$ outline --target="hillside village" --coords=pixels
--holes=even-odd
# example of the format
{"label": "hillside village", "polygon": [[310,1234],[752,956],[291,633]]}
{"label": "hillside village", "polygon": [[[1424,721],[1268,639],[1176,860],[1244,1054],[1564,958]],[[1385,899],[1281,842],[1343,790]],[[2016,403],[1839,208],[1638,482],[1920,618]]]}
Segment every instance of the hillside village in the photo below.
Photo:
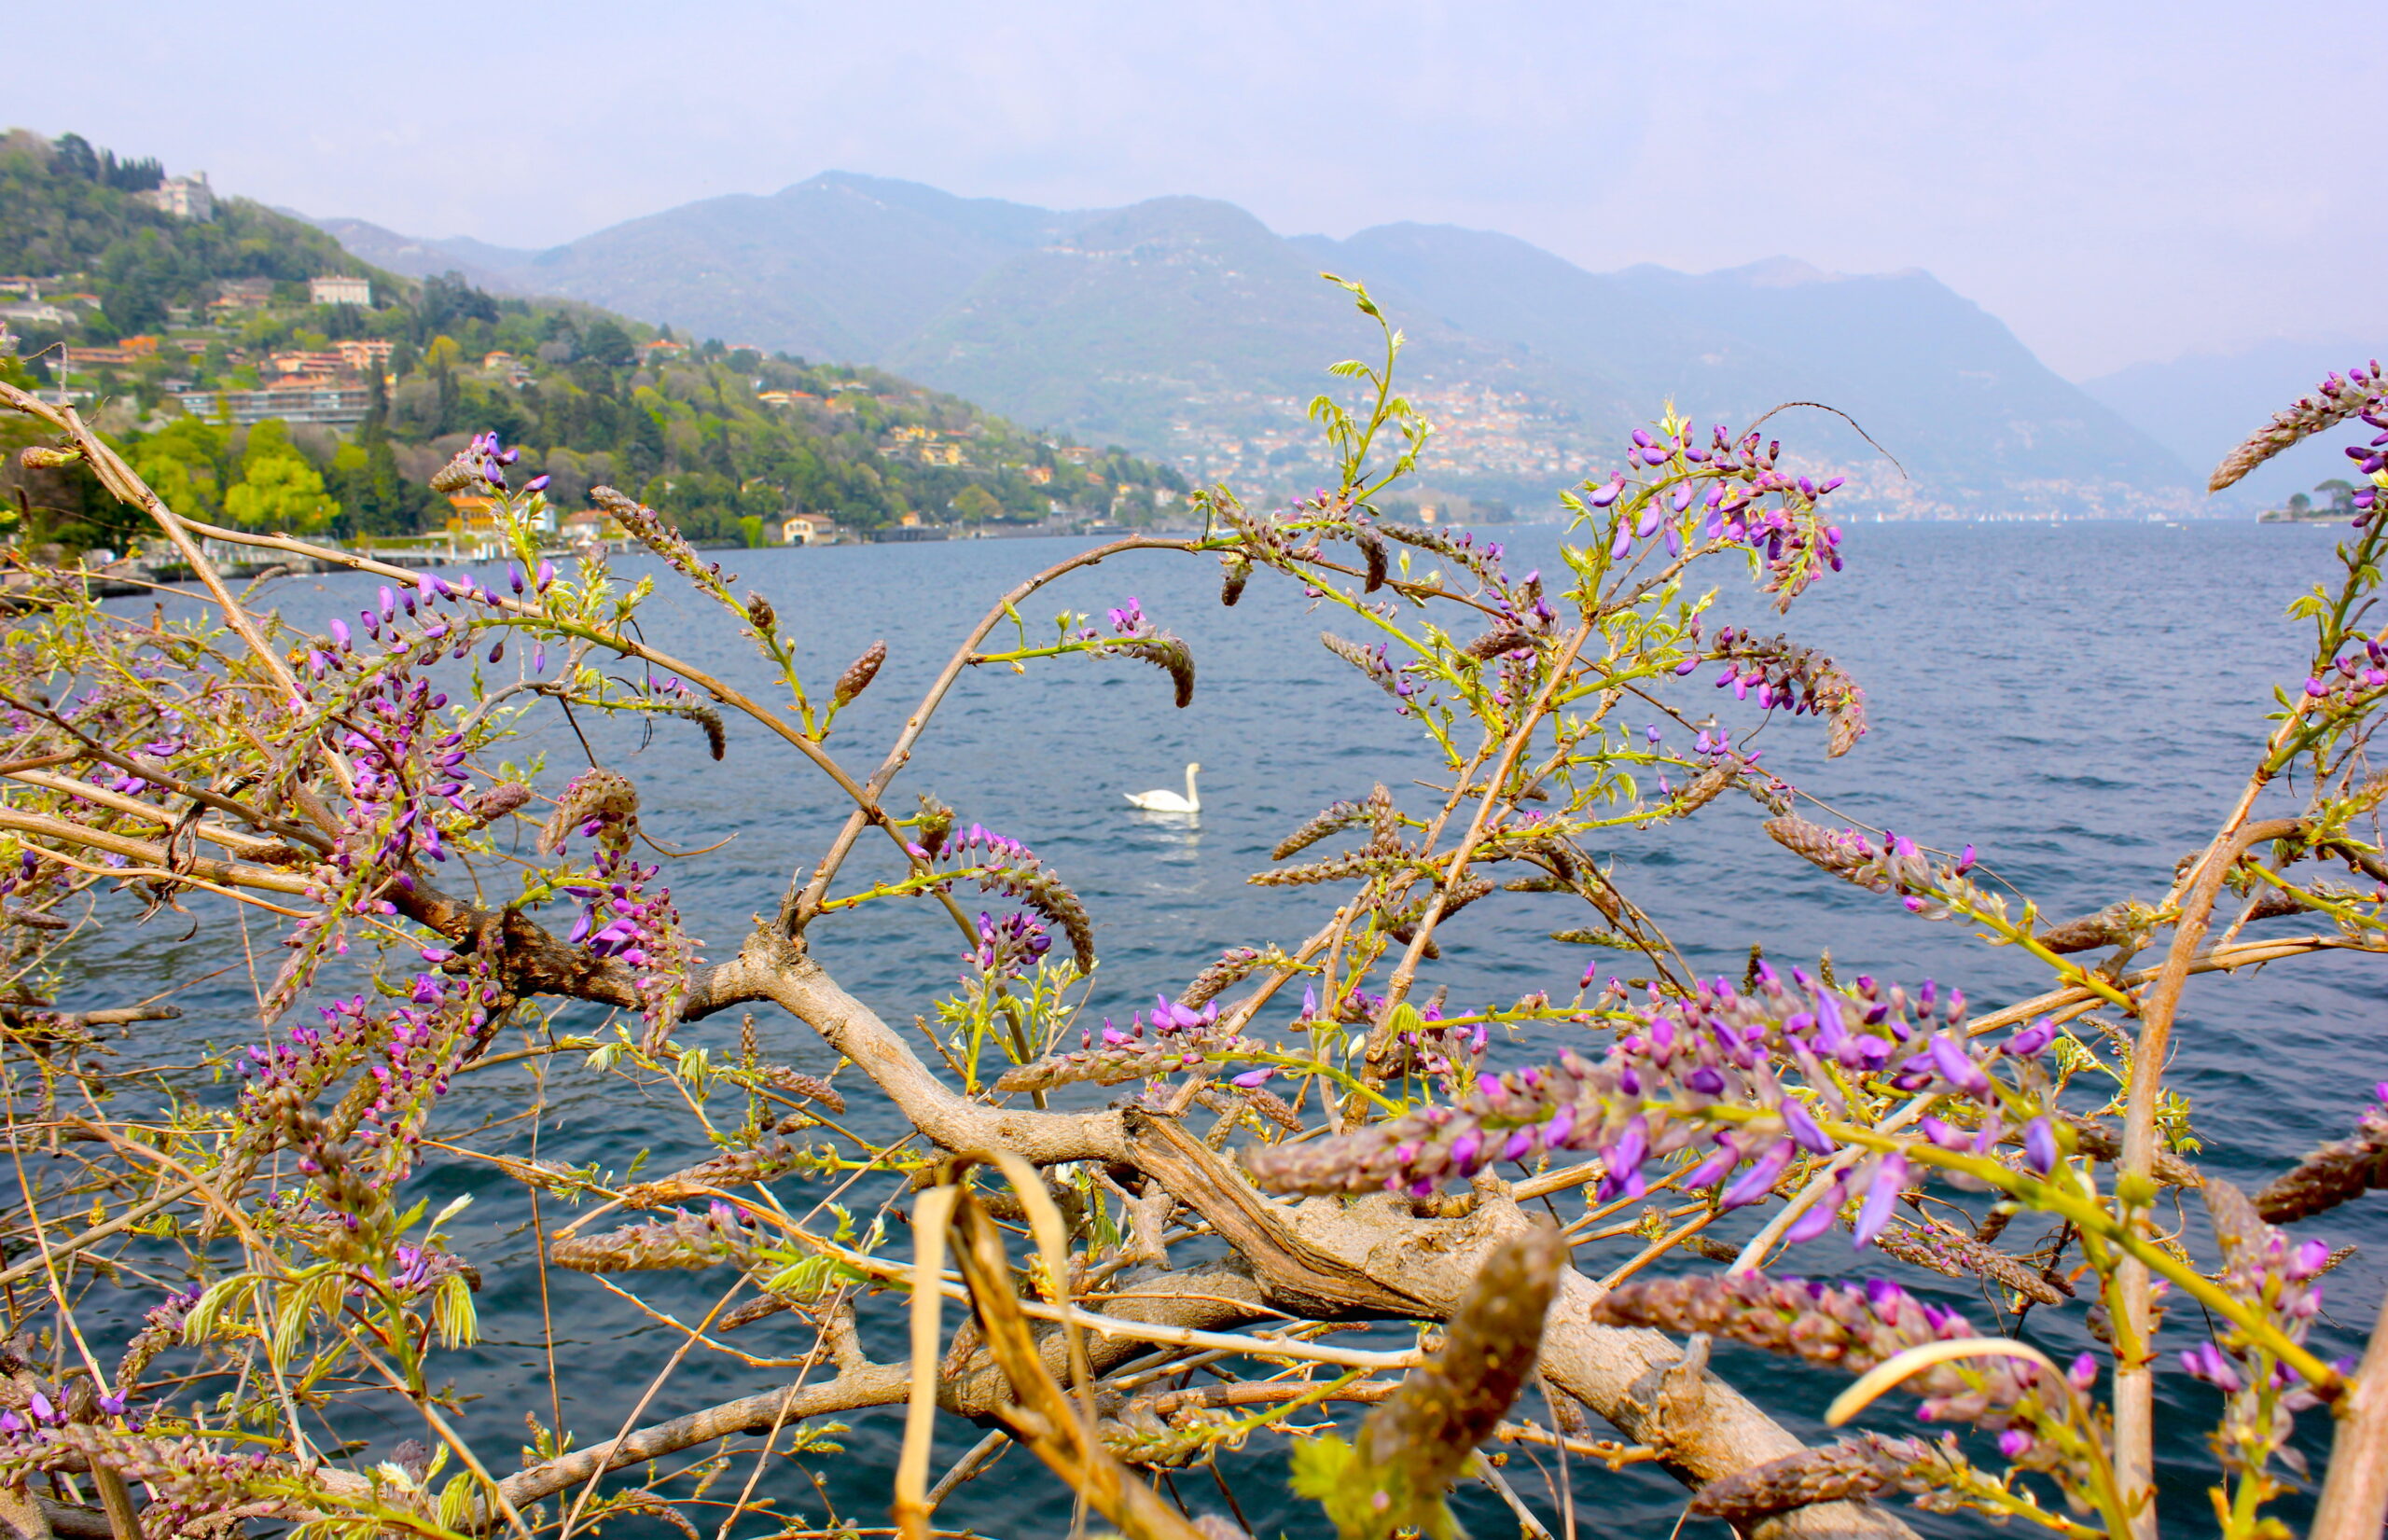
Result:
{"label": "hillside village", "polygon": [[[0,197],[44,193],[82,265],[0,277],[0,364],[51,401],[75,403],[115,437],[142,473],[201,518],[468,555],[493,543],[488,507],[470,497],[434,499],[424,481],[474,432],[492,427],[522,450],[521,474],[548,474],[559,538],[620,539],[622,532],[584,503],[589,486],[613,483],[662,509],[697,541],[764,546],[1149,525],[1181,516],[1187,482],[1175,469],[1021,428],[880,370],[819,364],[716,340],[691,340],[582,305],[494,298],[457,279],[403,280],[364,266],[311,228],[212,191],[203,175],[166,178],[146,161],[128,187],[74,174],[79,157],[18,134],[0,144]],[[274,261],[221,257],[229,226],[241,247],[273,246]],[[59,505],[56,534],[71,539],[75,508]],[[163,277],[137,272],[137,252]]]}

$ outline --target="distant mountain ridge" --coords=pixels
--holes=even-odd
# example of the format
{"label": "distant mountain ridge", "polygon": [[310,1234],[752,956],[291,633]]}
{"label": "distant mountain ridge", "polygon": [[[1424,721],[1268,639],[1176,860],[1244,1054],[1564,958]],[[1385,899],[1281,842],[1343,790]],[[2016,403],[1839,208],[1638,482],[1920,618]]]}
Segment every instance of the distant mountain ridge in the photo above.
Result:
{"label": "distant mountain ridge", "polygon": [[1054,211],[848,173],[826,173],[770,196],[718,197],[638,218],[535,255],[461,241],[411,241],[350,220],[323,222],[361,257],[422,275],[453,267],[488,286],[585,299],[697,336],[896,369],[1025,422],[1040,422],[1244,484],[1307,487],[1319,466],[1301,407],[1326,383],[1325,365],[1368,349],[1367,330],[1320,269],[1364,280],[1411,340],[1404,369],[1414,396],[1443,430],[1423,468],[1428,485],[1547,503],[1554,488],[1607,464],[1621,435],[1670,400],[1693,418],[1742,423],[1784,402],[1823,402],[1849,415],[1906,468],[1905,476],[1839,418],[1808,410],[1770,423],[1812,466],[1851,474],[1850,504],[1895,517],[2197,513],[2189,468],[2167,444],[2047,368],[1996,319],[1921,271],[1844,277],[1785,257],[1701,276],[1647,266],[1595,274],[1514,237],[1446,226],[1388,224],[1343,239],[1278,236],[1235,204],[1165,197],[1114,210]]}
{"label": "distant mountain ridge", "polygon": [[[2192,354],[2171,361],[2141,363],[2084,382],[2082,389],[2171,449],[2190,466],[2200,485],[2222,457],[2297,399],[2309,395],[2326,376],[2388,354],[2388,338],[2328,340],[2279,340],[2230,351]],[[2224,496],[2234,506],[2278,506],[2298,493],[2312,493],[2318,482],[2353,474],[2341,448],[2351,437],[2343,432],[2302,442],[2262,465]]]}

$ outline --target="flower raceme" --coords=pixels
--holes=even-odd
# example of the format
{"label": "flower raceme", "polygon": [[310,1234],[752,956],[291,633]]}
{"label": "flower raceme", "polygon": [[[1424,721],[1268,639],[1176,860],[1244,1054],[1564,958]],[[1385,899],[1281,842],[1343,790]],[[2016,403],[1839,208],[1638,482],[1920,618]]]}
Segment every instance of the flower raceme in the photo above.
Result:
{"label": "flower raceme", "polygon": [[2355,646],[2342,652],[2303,685],[2305,696],[2324,705],[2350,712],[2357,711],[2388,687],[2388,650],[2380,641],[2365,638]]}
{"label": "flower raceme", "polygon": [[1960,1486],[1967,1468],[1951,1434],[1936,1442],[1867,1433],[1826,1446],[1799,1450],[1704,1485],[1694,1494],[1689,1510],[1699,1516],[1723,1519],[1741,1528],[1778,1514],[1822,1503],[1865,1498],[1891,1491],[1920,1492]]}
{"label": "flower raceme", "polygon": [[[1828,1156],[1838,1148],[1798,1086],[1829,1117],[1846,1115],[1839,1075],[1875,1075],[1904,1093],[1944,1095],[1950,1118],[1926,1119],[1923,1134],[1936,1145],[1986,1155],[2014,1133],[2035,1169],[2052,1169],[2057,1146],[2038,1106],[2047,1084],[2034,1061],[2055,1035],[2045,1020],[1999,1044],[1966,1037],[1963,994],[1926,984],[1913,995],[1861,978],[1853,994],[1824,986],[1796,969],[1788,981],[1768,966],[1746,995],[1720,978],[1700,985],[1693,996],[1629,1010],[1617,1042],[1598,1062],[1569,1050],[1556,1064],[1522,1068],[1483,1080],[1454,1104],[1424,1106],[1326,1140],[1250,1148],[1244,1159],[1261,1184],[1279,1190],[1333,1194],[1381,1187],[1425,1197],[1445,1180],[1464,1180],[1492,1166],[1564,1150],[1597,1152],[1606,1165],[1602,1199],[1640,1194],[1646,1162],[1692,1149],[1704,1152],[1681,1183],[1687,1191],[1718,1186],[1727,1207],[1754,1203],[1770,1193],[1799,1153]],[[1881,1233],[1907,1173],[1907,1160],[1894,1151],[1861,1163],[1845,1176],[1843,1197],[1867,1196],[1857,1228],[1861,1246]],[[1836,1205],[1817,1205],[1795,1238],[1807,1239],[1829,1226]],[[1991,1075],[2002,1063],[2017,1066],[2010,1087]],[[2010,1109],[2029,1118],[2022,1131],[2009,1130]],[[1756,1116],[1724,1117],[1727,1107]]]}
{"label": "flower raceme", "polygon": [[[2388,446],[2388,383],[2377,360],[2372,361],[2367,371],[2361,367],[2350,369],[2344,378],[2333,373],[2313,393],[2275,415],[2271,421],[2226,456],[2212,475],[2208,490],[2218,493],[2236,483],[2260,465],[2306,437],[2358,416],[2381,435],[2361,451],[2349,451],[2367,477],[2388,466],[2381,451]],[[2365,523],[2376,505],[2376,489],[2366,488],[2356,493],[2356,505],[2365,514],[2354,522]]]}
{"label": "flower raceme", "polygon": [[1094,657],[1131,657],[1161,669],[1173,682],[1174,704],[1181,709],[1191,703],[1195,687],[1195,666],[1190,650],[1181,638],[1158,628],[1142,610],[1140,601],[1132,595],[1125,605],[1106,612],[1114,631],[1108,636],[1091,626],[1080,629],[1074,639]]}
{"label": "flower raceme", "polygon": [[1831,830],[1791,813],[1769,820],[1762,827],[1776,842],[1827,872],[1878,894],[1896,894],[1909,911],[1935,921],[1959,913],[1976,916],[2004,913],[2005,903],[1968,880],[1976,860],[1970,845],[1952,863],[1934,864],[1914,841],[1886,831],[1879,847],[1868,836],[1855,829]]}
{"label": "flower raceme", "polygon": [[1051,946],[1051,938],[1041,923],[1024,912],[1014,912],[998,921],[983,910],[978,918],[978,947],[965,958],[982,975],[993,978],[1012,978],[1032,970]]}
{"label": "flower raceme", "polygon": [[[1961,1315],[1916,1297],[1887,1279],[1849,1286],[1751,1273],[1627,1281],[1592,1306],[1593,1320],[1608,1325],[1653,1327],[1677,1335],[1704,1334],[1860,1375],[1914,1348],[1978,1336]],[[2094,1380],[2095,1362],[2085,1353],[2062,1377],[2030,1360],[1989,1355],[1947,1360],[1925,1367],[1905,1381],[1905,1389],[1923,1397],[1919,1414],[1925,1422],[1971,1423],[2000,1436],[2000,1450],[2015,1463],[2078,1479],[2081,1465],[2097,1453],[2075,1416],[2076,1394]]]}
{"label": "flower raceme", "polygon": [[[495,431],[488,431],[476,435],[469,444],[431,478],[430,486],[435,493],[450,493],[484,489],[503,493],[507,490],[506,468],[520,459],[520,450],[505,448]],[[527,490],[541,491],[547,479],[542,476]]]}
{"label": "flower raceme", "polygon": [[1451,1318],[1443,1346],[1364,1420],[1352,1445],[1331,1436],[1303,1441],[1296,1455],[1295,1490],[1320,1500],[1343,1540],[1374,1540],[1413,1527],[1438,1540],[1456,1533],[1443,1495],[1520,1394],[1535,1361],[1549,1307],[1568,1256],[1567,1243],[1554,1228],[1537,1226],[1495,1246]]}
{"label": "flower raceme", "polygon": [[[982,893],[1000,893],[1015,899],[1069,940],[1080,972],[1090,971],[1095,959],[1091,920],[1079,897],[1027,845],[975,823],[957,836],[952,831],[952,811],[937,804],[925,807],[920,839],[909,846],[910,854],[923,862],[951,859],[961,867],[953,876],[974,876]],[[939,881],[939,890],[950,888],[949,882]]]}
{"label": "flower raceme", "polygon": [[2260,1219],[2277,1225],[2306,1218],[2360,1197],[2367,1190],[2388,1189],[2388,1080],[2375,1087],[2376,1104],[2364,1109],[2353,1136],[2320,1145],[2255,1195],[2253,1201]]}
{"label": "flower raceme", "polygon": [[1763,441],[1754,430],[1735,438],[1718,424],[1703,446],[1689,423],[1672,419],[1657,430],[1634,429],[1629,460],[1637,480],[1619,470],[1604,484],[1587,483],[1576,505],[1586,509],[1608,509],[1622,503],[1607,552],[1612,562],[1627,561],[1640,543],[1660,538],[1670,560],[1681,557],[1687,525],[1703,540],[1745,547],[1766,566],[1765,591],[1776,594],[1779,608],[1786,605],[1826,570],[1840,571],[1840,531],[1816,516],[1820,501],[1845,482],[1838,476],[1820,481],[1779,468],[1780,441]]}
{"label": "flower raceme", "polygon": [[589,876],[558,883],[556,890],[582,899],[585,907],[567,936],[601,958],[618,958],[632,968],[651,1036],[667,1032],[687,992],[690,970],[701,962],[696,940],[685,932],[668,886],[655,886],[660,866],[638,862],[631,853],[638,826],[638,798],[634,785],[623,775],[599,768],[584,772],[567,787],[540,837],[542,853],[560,854],[574,835],[593,838],[597,849]]}
{"label": "flower raceme", "polygon": [[[1720,630],[1705,659],[1725,663],[1715,686],[1731,688],[1737,700],[1755,697],[1761,710],[1782,705],[1796,714],[1822,713],[1829,724],[1828,756],[1837,757],[1846,753],[1867,730],[1864,691],[1826,656],[1780,636],[1760,639],[1729,625]],[[1690,673],[1697,665],[1698,659],[1687,659],[1676,672]]]}
{"label": "flower raceme", "polygon": [[1199,1010],[1159,995],[1151,1013],[1149,1038],[1145,1015],[1139,1011],[1124,1030],[1104,1018],[1099,1036],[1090,1028],[1083,1033],[1081,1049],[1015,1066],[999,1078],[996,1089],[1005,1092],[1040,1091],[1086,1081],[1105,1085],[1163,1076],[1182,1070],[1201,1069],[1221,1056],[1266,1053],[1266,1045],[1222,1031],[1218,1006],[1215,1001]]}

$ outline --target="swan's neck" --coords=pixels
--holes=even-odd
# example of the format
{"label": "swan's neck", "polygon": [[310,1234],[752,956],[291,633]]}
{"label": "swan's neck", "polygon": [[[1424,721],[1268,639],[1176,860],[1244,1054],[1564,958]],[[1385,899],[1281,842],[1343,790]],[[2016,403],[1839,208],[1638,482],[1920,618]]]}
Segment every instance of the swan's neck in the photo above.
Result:
{"label": "swan's neck", "polygon": [[1190,807],[1199,808],[1199,798],[1196,787],[1196,771],[1189,767],[1186,777],[1187,800]]}

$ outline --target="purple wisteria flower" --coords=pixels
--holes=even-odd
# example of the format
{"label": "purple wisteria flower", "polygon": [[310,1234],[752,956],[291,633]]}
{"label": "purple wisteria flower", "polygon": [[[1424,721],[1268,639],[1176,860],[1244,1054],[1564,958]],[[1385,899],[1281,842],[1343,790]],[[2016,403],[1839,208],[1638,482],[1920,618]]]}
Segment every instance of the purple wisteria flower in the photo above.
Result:
{"label": "purple wisteria flower", "polygon": [[[1483,1081],[1455,1104],[1426,1106],[1324,1141],[1249,1148],[1244,1160],[1264,1186],[1326,1194],[1383,1187],[1422,1196],[1499,1163],[1524,1161],[1562,1150],[1598,1152],[1606,1165],[1601,1200],[1639,1195],[1647,1161],[1698,1147],[1706,1151],[1680,1184],[1686,1190],[1721,1186],[1728,1206],[1755,1202],[1770,1191],[1799,1150],[1822,1157],[1837,1150],[1816,1115],[1846,1116],[1840,1075],[1877,1075],[1899,1091],[1944,1096],[1952,1117],[1963,1106],[1968,1126],[1936,1118],[1931,1133],[1951,1145],[1987,1155],[2008,1136],[2008,1098],[2031,1104],[2045,1093],[2045,1080],[2029,1062],[2048,1045],[2053,1033],[2028,1027],[2003,1046],[1965,1035],[1964,994],[1926,983],[1913,995],[1861,978],[1853,993],[1828,988],[1796,969],[1789,980],[1762,964],[1756,991],[1744,995],[1721,978],[1700,984],[1692,997],[1632,1009],[1616,1045],[1597,1062],[1569,1051],[1555,1064],[1517,1069]],[[1907,1161],[1895,1151],[1864,1161],[1844,1176],[1845,1196],[1867,1196],[1858,1227],[1861,1246],[1878,1235],[1907,1176]],[[1756,1109],[1755,1119],[1712,1115],[1723,1105]],[[2019,1065],[2011,1087],[1988,1073],[2000,1063]]]}
{"label": "purple wisteria flower", "polygon": [[[2376,475],[2388,462],[2388,382],[2378,360],[2372,360],[2367,370],[2358,366],[2342,377],[2333,373],[2319,385],[2313,395],[2300,399],[2234,450],[2217,466],[2208,482],[2211,493],[2228,489],[2266,461],[2306,437],[2357,416],[2381,435],[2360,451],[2349,450],[2367,476]],[[2356,493],[2356,505],[2364,513],[2355,522],[2364,523],[2377,506],[2376,489],[2367,488]]]}
{"label": "purple wisteria flower", "polygon": [[[997,1089],[1007,1092],[1041,1091],[1081,1081],[1110,1085],[1202,1068],[1215,1058],[1264,1053],[1267,1046],[1223,1031],[1215,1001],[1199,1010],[1157,995],[1148,1024],[1145,1013],[1137,1012],[1125,1029],[1104,1018],[1099,1035],[1093,1029],[1082,1029],[1080,1049],[1014,1066],[997,1081]],[[1258,1087],[1268,1076],[1258,1075],[1237,1077],[1238,1086]]]}
{"label": "purple wisteria flower", "polygon": [[[1631,1280],[1606,1293],[1592,1308],[1592,1319],[1607,1325],[1648,1326],[1681,1335],[1701,1333],[1858,1375],[1918,1346],[1980,1336],[1963,1317],[1880,1279],[1852,1287],[1795,1279],[1772,1279],[1754,1273]],[[1903,1386],[1923,1399],[1918,1414],[1925,1422],[1972,1423],[1999,1436],[2000,1451],[2018,1465],[2048,1471],[2078,1491],[2090,1464],[2104,1462],[2097,1433],[2079,1414],[2078,1394],[2095,1380],[2095,1363],[2085,1353],[2062,1376],[2028,1360],[1989,1355],[1949,1360],[1924,1367]]]}
{"label": "purple wisteria flower", "polygon": [[1043,923],[1026,913],[1015,912],[998,921],[983,910],[978,918],[978,947],[965,958],[982,976],[993,978],[1016,977],[1032,970],[1051,947],[1051,939]]}

